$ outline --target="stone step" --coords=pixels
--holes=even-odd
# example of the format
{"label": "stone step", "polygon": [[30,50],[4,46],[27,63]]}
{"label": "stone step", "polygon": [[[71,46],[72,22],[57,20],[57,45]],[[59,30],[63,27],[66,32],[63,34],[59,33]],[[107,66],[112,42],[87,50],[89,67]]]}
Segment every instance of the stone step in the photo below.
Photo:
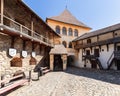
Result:
{"label": "stone step", "polygon": [[50,72],[50,69],[47,69],[42,71],[44,75],[45,74],[47,73]]}
{"label": "stone step", "polygon": [[45,70],[49,68],[47,67],[41,67],[41,70]]}

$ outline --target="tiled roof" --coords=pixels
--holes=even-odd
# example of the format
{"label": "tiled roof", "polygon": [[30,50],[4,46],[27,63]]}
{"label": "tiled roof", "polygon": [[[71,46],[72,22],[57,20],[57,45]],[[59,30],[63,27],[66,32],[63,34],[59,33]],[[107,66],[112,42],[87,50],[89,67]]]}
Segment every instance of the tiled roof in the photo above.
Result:
{"label": "tiled roof", "polygon": [[67,50],[62,44],[60,45],[55,45],[55,47],[51,49],[50,54],[68,54],[67,51]]}
{"label": "tiled roof", "polygon": [[68,9],[66,9],[58,16],[54,16],[46,19],[52,19],[53,20],[62,22],[75,25],[84,27],[92,29],[78,20],[72,15]]}
{"label": "tiled roof", "polygon": [[73,40],[74,41],[76,41],[84,39],[91,37],[92,37],[103,34],[115,31],[116,30],[120,29],[120,23],[118,24],[116,24],[105,28],[94,31],[87,33],[84,34],[80,36]]}

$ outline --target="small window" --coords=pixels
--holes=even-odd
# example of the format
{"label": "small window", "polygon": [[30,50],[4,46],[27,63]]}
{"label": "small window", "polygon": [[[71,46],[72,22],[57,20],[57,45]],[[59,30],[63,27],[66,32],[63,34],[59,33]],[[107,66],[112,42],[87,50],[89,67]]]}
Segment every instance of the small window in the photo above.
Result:
{"label": "small window", "polygon": [[91,39],[88,39],[87,42],[87,44],[90,44],[91,43]]}
{"label": "small window", "polygon": [[63,35],[67,35],[67,31],[66,27],[63,27],[62,29],[62,33]]}
{"label": "small window", "polygon": [[72,48],[72,42],[69,43],[69,48]]}
{"label": "small window", "polygon": [[66,41],[63,41],[62,43],[66,49],[67,45]]}
{"label": "small window", "polygon": [[115,33],[115,37],[116,36],[119,34]]}
{"label": "small window", "polygon": [[71,28],[69,28],[69,36],[73,36],[73,32]]}
{"label": "small window", "polygon": [[74,36],[77,37],[78,37],[78,30],[76,28],[74,31]]}
{"label": "small window", "polygon": [[56,33],[60,34],[60,27],[58,26],[56,26]]}

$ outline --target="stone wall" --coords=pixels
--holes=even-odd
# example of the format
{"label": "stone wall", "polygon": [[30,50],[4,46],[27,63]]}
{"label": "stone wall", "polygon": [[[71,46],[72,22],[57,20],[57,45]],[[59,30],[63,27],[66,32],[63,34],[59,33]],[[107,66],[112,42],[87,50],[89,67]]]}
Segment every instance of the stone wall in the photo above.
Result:
{"label": "stone wall", "polygon": [[[16,48],[17,52],[16,56],[13,57],[9,56],[8,51],[10,47],[11,49],[12,37],[4,34],[0,33],[0,65],[3,71],[4,70],[9,70],[9,69],[13,71],[14,72],[17,70],[29,70],[31,68],[35,67],[35,65],[31,66],[29,65],[30,63],[29,64],[31,57],[31,53],[33,52],[32,49],[32,43],[34,42],[28,41],[26,42],[24,48],[25,46],[25,52],[26,50],[28,54],[27,57],[24,58],[21,56],[21,52],[23,51],[23,40],[19,37],[15,37],[14,44],[13,46],[15,50]],[[42,52],[41,51],[45,51],[45,49],[42,49],[40,50],[40,46],[44,46],[43,45],[37,44],[34,45],[35,49],[34,47],[34,51],[36,54],[35,59],[37,60],[37,64],[39,64],[40,60],[43,58],[44,54],[41,55]],[[17,57],[22,58],[22,67],[11,67],[10,65],[10,61],[15,57]]]}

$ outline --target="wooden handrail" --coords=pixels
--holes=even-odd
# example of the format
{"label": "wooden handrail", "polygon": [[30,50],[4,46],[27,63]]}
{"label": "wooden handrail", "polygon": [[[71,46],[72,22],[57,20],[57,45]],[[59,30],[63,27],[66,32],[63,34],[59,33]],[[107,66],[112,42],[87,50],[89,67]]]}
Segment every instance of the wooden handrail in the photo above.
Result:
{"label": "wooden handrail", "polygon": [[[51,40],[47,40],[49,39],[39,34],[34,31],[23,25],[18,22],[17,22],[14,20],[4,15],[3,17],[11,21],[19,26],[19,30],[17,30],[21,33],[25,34],[23,31],[23,29],[24,27],[27,31],[32,32],[34,33],[32,34],[37,34],[40,38],[40,39],[41,40],[46,43],[49,43],[47,44],[51,46],[52,45],[53,46],[55,44],[51,44],[53,43],[49,41]],[[39,39],[38,37],[35,39]],[[35,37],[33,35],[34,39]],[[1,17],[1,13],[0,15]],[[27,35],[29,35],[28,33]],[[9,25],[9,27],[10,27],[10,26]],[[30,34],[30,36],[31,36],[31,35]]]}

